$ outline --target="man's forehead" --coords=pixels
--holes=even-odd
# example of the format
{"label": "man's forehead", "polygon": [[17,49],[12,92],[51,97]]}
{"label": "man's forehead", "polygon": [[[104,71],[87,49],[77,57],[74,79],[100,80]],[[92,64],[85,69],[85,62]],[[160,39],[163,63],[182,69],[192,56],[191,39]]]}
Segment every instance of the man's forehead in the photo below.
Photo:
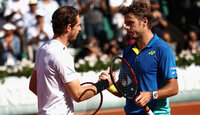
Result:
{"label": "man's forehead", "polygon": [[126,14],[124,17],[124,19],[125,21],[132,20],[136,18],[133,14]]}
{"label": "man's forehead", "polygon": [[78,23],[80,23],[80,15],[77,15],[76,20],[77,18]]}

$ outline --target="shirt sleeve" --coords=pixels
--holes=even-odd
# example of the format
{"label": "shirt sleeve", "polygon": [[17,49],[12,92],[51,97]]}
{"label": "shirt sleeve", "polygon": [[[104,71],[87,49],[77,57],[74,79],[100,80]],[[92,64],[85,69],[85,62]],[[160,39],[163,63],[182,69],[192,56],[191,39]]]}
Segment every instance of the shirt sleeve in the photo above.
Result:
{"label": "shirt sleeve", "polygon": [[63,82],[63,83],[67,83],[72,81],[78,78],[78,75],[74,68],[73,58],[70,56],[63,56],[65,57],[58,56],[57,60],[55,61],[56,63],[55,62],[56,69]]}
{"label": "shirt sleeve", "polygon": [[165,47],[167,48],[161,48],[160,53],[160,57],[159,55],[160,59],[159,62],[159,66],[163,76],[164,76],[164,80],[165,79],[177,78],[176,65],[175,56],[171,48],[169,47]]}

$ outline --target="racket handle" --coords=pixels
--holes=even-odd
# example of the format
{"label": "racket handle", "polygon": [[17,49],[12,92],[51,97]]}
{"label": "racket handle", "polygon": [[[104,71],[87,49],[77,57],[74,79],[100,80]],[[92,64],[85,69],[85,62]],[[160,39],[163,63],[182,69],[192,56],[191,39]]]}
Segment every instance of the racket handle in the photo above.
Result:
{"label": "racket handle", "polygon": [[144,109],[147,113],[147,115],[154,115],[154,114],[148,106],[145,106],[143,107]]}

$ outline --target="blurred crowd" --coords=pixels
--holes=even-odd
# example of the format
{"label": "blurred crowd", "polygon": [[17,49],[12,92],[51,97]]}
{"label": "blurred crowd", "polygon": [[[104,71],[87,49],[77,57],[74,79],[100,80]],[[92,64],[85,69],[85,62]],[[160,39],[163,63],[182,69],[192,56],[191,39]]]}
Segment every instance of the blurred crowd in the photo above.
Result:
{"label": "blurred crowd", "polygon": [[[51,25],[51,17],[54,11],[59,7],[66,5],[72,6],[79,10],[81,15],[81,25],[82,29],[78,36],[78,39],[68,47],[75,48],[78,52],[75,56],[75,62],[87,56],[98,58],[106,55],[110,60],[114,56],[123,54],[123,49],[135,42],[133,39],[129,39],[126,35],[126,31],[124,31],[123,26],[124,26],[122,14],[119,12],[121,7],[129,5],[134,1],[140,1],[138,0],[0,0],[0,65],[15,65],[16,61],[25,58],[34,62],[35,52],[42,43],[52,38],[53,37],[53,33]],[[200,30],[200,0],[139,0],[142,2],[146,2],[151,7],[153,19],[152,22],[152,31],[169,44],[176,55],[178,55],[183,50],[187,50],[193,53],[197,53],[200,52],[200,44],[199,40]]]}

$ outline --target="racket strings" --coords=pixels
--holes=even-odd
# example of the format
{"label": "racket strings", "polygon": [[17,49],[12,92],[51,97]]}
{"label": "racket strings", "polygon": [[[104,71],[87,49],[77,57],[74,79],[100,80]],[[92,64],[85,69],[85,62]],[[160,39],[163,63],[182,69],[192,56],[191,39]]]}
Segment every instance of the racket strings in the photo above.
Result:
{"label": "racket strings", "polygon": [[[137,79],[133,70],[125,59],[121,57],[117,56],[112,61],[110,68],[110,73],[111,73],[116,72],[116,70],[120,68],[120,70],[119,75],[113,76],[110,74],[111,78],[111,79],[117,90],[121,95],[122,96],[126,98],[126,99],[135,100],[136,96],[139,95],[140,87],[138,87]],[[148,106],[144,106],[143,108],[144,108],[148,115],[153,115],[153,113],[149,108]],[[120,67],[119,65],[120,62]]]}
{"label": "racket strings", "polygon": [[80,110],[78,111],[77,112],[76,110],[75,115],[94,115],[95,114],[97,109],[98,109],[100,103],[100,99],[98,98],[100,98],[98,95],[97,97],[93,97],[89,99],[82,102],[80,102],[75,105],[75,110],[76,108]]}
{"label": "racket strings", "polygon": [[86,111],[80,115],[93,115],[97,109],[100,103],[100,96],[95,96],[97,97],[93,97],[86,101],[86,106],[84,106],[84,107]]}
{"label": "racket strings", "polygon": [[136,97],[137,93],[137,85],[133,76],[133,74],[129,66],[123,61],[121,61],[121,67],[119,76],[118,83],[117,81],[118,88],[122,94],[130,99],[134,99]]}
{"label": "racket strings", "polygon": [[[98,93],[98,94],[88,99],[77,103],[78,102],[74,102],[75,104],[74,103],[75,114],[73,115],[93,115],[97,113],[97,112],[100,108],[102,104],[103,99],[102,94],[103,93]],[[94,93],[90,91],[92,90],[86,90],[86,92],[84,92],[85,94],[88,93]],[[88,84],[83,84],[85,85],[81,85],[84,86],[88,86]],[[91,85],[90,83],[89,85]]]}

